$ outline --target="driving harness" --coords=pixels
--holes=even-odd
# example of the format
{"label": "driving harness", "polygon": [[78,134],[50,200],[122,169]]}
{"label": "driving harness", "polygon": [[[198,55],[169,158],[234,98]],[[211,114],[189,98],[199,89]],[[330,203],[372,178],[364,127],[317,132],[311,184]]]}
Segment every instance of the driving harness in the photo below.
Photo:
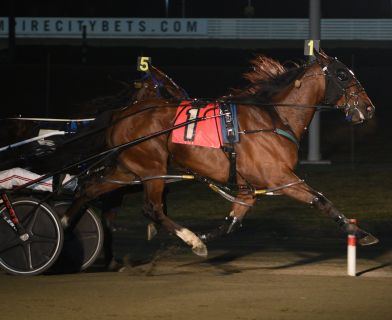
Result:
{"label": "driving harness", "polygon": [[[285,130],[285,129],[278,128],[251,130],[244,130],[240,132],[237,117],[237,105],[233,103],[220,103],[219,106],[221,118],[221,124],[223,140],[224,146],[222,146],[222,150],[227,153],[228,158],[229,162],[229,170],[228,185],[236,185],[236,173],[237,175],[236,160],[237,154],[235,150],[235,144],[240,143],[239,133],[248,134],[262,132],[272,132],[283,137],[287,139],[293,143],[299,148],[299,142],[295,136],[289,128]],[[275,118],[280,117],[276,113]]]}

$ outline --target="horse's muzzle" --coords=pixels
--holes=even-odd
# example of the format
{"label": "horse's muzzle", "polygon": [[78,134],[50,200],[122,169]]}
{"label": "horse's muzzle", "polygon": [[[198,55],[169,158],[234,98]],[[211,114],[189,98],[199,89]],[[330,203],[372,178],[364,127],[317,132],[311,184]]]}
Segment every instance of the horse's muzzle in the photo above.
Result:
{"label": "horse's muzzle", "polygon": [[346,114],[346,120],[353,123],[354,124],[359,124],[363,122],[372,118],[375,112],[375,108],[371,103],[370,105],[364,106],[359,107],[358,105],[354,106],[350,106],[345,110]]}

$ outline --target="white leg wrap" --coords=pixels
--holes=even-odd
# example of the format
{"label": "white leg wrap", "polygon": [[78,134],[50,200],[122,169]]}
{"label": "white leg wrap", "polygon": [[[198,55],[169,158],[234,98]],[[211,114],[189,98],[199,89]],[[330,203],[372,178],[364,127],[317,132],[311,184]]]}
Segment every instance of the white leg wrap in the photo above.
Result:
{"label": "white leg wrap", "polygon": [[64,215],[60,220],[61,224],[64,230],[66,228],[69,226],[69,219],[68,217]]}
{"label": "white leg wrap", "polygon": [[149,223],[147,226],[147,240],[149,241],[153,239],[157,234],[158,232],[156,227],[154,223]]}
{"label": "white leg wrap", "polygon": [[190,230],[185,228],[180,228],[182,229],[176,230],[176,235],[180,238],[187,244],[192,247],[193,252],[198,255],[201,256],[206,257],[208,253],[207,248],[203,242],[191,231]]}

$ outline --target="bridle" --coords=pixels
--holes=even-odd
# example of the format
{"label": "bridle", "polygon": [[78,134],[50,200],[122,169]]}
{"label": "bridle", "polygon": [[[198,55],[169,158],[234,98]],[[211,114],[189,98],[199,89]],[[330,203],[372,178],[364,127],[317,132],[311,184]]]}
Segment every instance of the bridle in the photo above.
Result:
{"label": "bridle", "polygon": [[[317,62],[321,67],[326,80],[326,86],[323,104],[334,106],[338,109],[342,109],[346,115],[346,119],[351,120],[354,113],[358,113],[360,120],[364,122],[365,118],[363,113],[359,108],[359,97],[360,93],[365,91],[361,84],[357,79],[352,71],[336,58],[332,58],[331,62],[326,65],[318,57]],[[337,102],[343,95],[344,101],[343,105],[336,105]],[[349,92],[348,88],[355,87],[357,90]]]}

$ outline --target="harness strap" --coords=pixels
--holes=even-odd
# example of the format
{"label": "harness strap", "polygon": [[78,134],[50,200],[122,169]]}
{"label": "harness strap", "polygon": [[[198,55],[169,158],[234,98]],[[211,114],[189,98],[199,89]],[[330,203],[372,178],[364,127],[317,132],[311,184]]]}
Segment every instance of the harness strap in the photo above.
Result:
{"label": "harness strap", "polygon": [[236,184],[236,176],[237,172],[236,165],[236,157],[237,153],[235,151],[234,144],[230,144],[230,146],[226,146],[222,148],[223,150],[224,151],[228,153],[229,165],[229,173],[228,184]]}
{"label": "harness strap", "polygon": [[239,133],[244,134],[251,134],[263,132],[272,132],[279,135],[284,137],[294,143],[297,147],[298,149],[300,146],[300,144],[298,140],[294,135],[294,134],[289,131],[284,130],[279,128],[274,128],[272,129],[264,129],[248,130],[244,130],[239,132]]}
{"label": "harness strap", "polygon": [[237,127],[238,125],[235,118],[235,104],[221,104],[219,105],[221,116],[222,114],[222,120],[224,124],[222,127],[225,131],[225,135],[227,139],[229,146],[223,147],[223,150],[228,153],[229,163],[229,173],[228,184],[236,184],[236,177],[237,173],[236,164],[236,155],[234,144],[238,142],[238,131]]}

